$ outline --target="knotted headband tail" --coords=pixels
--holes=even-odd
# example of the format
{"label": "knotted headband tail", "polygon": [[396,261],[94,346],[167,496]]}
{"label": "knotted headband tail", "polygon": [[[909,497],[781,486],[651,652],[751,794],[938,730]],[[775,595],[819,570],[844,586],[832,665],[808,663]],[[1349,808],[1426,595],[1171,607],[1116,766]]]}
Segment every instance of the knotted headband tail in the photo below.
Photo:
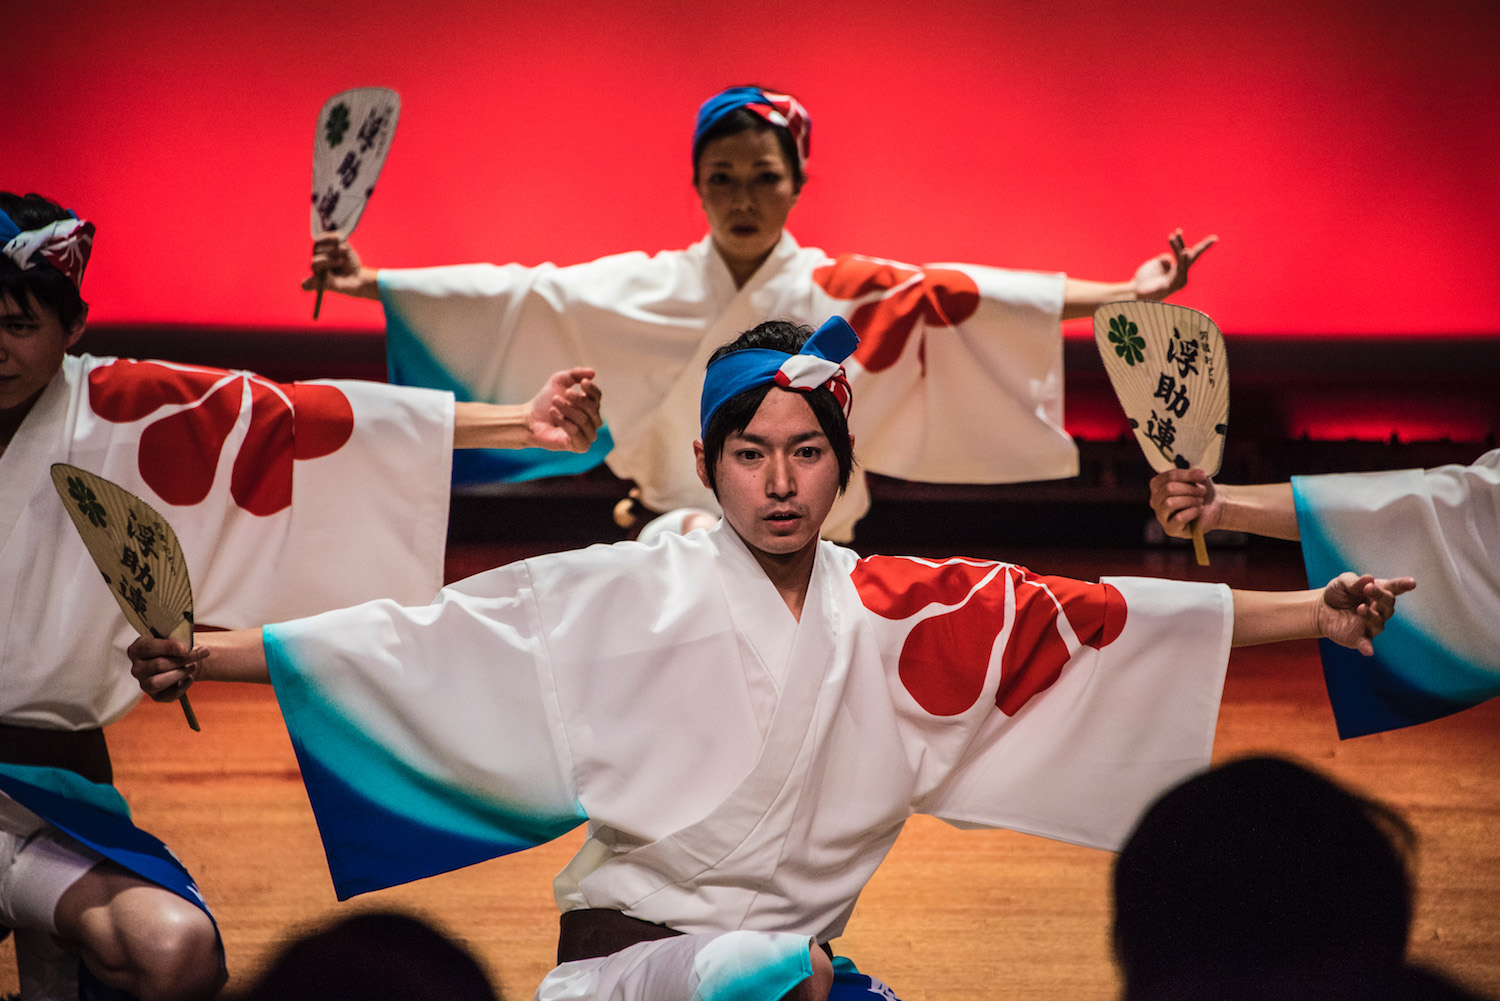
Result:
{"label": "knotted headband tail", "polygon": [[852,394],[842,362],[858,347],[858,335],[843,317],[835,316],[823,324],[805,343],[798,354],[793,354],[767,349],[748,349],[729,353],[709,364],[706,370],[700,412],[700,430],[703,436],[714,413],[730,399],[746,390],[770,383],[792,390],[806,392],[826,386],[833,394],[848,418],[852,408]]}
{"label": "knotted headband tail", "polygon": [[7,241],[0,250],[22,270],[29,270],[45,262],[64,274],[80,289],[84,271],[89,260],[95,228],[93,224],[74,217],[58,221],[40,229],[24,231],[4,212],[0,210],[0,238]]}

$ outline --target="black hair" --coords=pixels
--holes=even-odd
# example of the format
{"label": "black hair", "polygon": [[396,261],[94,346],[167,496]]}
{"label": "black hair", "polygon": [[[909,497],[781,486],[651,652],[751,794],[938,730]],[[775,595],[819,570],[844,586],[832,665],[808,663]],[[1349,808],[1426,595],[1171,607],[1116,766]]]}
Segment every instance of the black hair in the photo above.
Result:
{"label": "black hair", "polygon": [[421,916],[397,911],[360,912],[293,938],[248,989],[227,996],[243,1001],[350,1001],[386,997],[422,1001],[498,1001],[500,993],[484,967],[464,943]]}
{"label": "black hair", "polygon": [[1170,790],[1148,810],[1117,858],[1114,873],[1114,944],[1129,999],[1160,996],[1166,983],[1189,981],[1214,984],[1302,975],[1395,970],[1403,963],[1412,917],[1412,892],[1407,858],[1415,841],[1410,826],[1390,808],[1356,794],[1304,766],[1276,757],[1251,757],[1221,765]]}
{"label": "black hair", "polygon": [[695,186],[699,183],[700,175],[699,165],[702,152],[710,142],[747,131],[773,131],[791,173],[794,193],[799,193],[806,181],[806,175],[795,140],[788,128],[773,124],[744,106],[726,114],[705,131],[692,146],[692,181]]}
{"label": "black hair", "polygon": [[[73,280],[52,266],[40,266],[24,270],[7,256],[0,254],[0,297],[10,298],[28,319],[35,319],[34,306],[39,306],[55,314],[65,330],[71,330],[88,308]],[[72,217],[61,206],[38,194],[19,195],[0,190],[0,211],[4,211],[23,232],[39,229]]]}
{"label": "black hair", "polygon": [[[716,468],[726,440],[732,434],[742,432],[753,419],[762,401],[774,385],[768,383],[745,390],[729,399],[716,410],[705,428],[703,442],[705,465],[710,488],[716,490]],[[801,394],[807,401],[830,444],[839,467],[839,486],[841,491],[846,487],[854,465],[852,441],[843,409],[831,390],[823,386]],[[709,364],[731,353],[749,349],[763,349],[796,354],[815,331],[810,327],[785,321],[765,321],[715,350],[709,360]]]}

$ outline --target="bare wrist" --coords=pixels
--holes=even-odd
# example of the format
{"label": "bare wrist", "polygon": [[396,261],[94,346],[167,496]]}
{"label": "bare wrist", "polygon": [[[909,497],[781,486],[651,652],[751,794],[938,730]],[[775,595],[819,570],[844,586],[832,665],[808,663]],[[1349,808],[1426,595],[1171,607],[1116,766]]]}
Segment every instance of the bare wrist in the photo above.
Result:
{"label": "bare wrist", "polygon": [[359,287],[356,294],[362,297],[373,299],[379,299],[378,269],[361,266],[358,272]]}
{"label": "bare wrist", "polygon": [[458,401],[455,405],[454,438],[453,447],[457,449],[470,448],[520,448],[534,446],[535,438],[527,419],[529,405],[504,405]]}

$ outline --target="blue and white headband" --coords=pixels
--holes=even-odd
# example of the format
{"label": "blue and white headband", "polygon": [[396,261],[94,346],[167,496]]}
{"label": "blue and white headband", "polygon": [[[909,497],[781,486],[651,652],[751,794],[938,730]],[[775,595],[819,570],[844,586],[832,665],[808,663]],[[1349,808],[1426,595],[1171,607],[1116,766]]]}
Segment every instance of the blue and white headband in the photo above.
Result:
{"label": "blue and white headband", "polygon": [[66,275],[80,290],[84,270],[89,260],[95,228],[93,224],[79,219],[70,211],[70,218],[59,221],[37,230],[22,231],[4,210],[0,211],[0,252],[11,259],[21,270],[29,270],[45,262]]}
{"label": "blue and white headband", "polygon": [[704,101],[696,117],[693,139],[693,147],[695,152],[703,135],[722,118],[740,108],[745,108],[772,125],[786,128],[792,137],[801,162],[805,167],[810,151],[810,117],[803,106],[793,96],[753,87],[731,87]]}
{"label": "blue and white headband", "polygon": [[823,324],[804,344],[799,353],[794,354],[768,349],[748,349],[731,352],[710,363],[706,369],[700,408],[700,431],[705,438],[711,418],[730,399],[746,390],[772,383],[785,389],[807,392],[826,386],[832,391],[847,419],[852,409],[852,394],[842,362],[854,352],[859,342],[858,335],[843,317],[835,316]]}

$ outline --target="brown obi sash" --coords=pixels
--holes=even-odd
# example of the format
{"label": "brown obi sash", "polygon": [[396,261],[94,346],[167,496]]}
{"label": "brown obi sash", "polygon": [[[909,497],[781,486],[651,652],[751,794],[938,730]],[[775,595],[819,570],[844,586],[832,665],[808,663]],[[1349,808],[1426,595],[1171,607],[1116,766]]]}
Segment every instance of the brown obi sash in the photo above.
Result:
{"label": "brown obi sash", "polygon": [[56,767],[68,770],[96,783],[111,784],[113,778],[111,762],[103,731],[98,728],[74,731],[53,730],[17,726],[0,722],[0,762],[23,765]]}
{"label": "brown obi sash", "polygon": [[565,911],[561,914],[557,963],[561,963],[607,956],[638,943],[677,936],[683,934],[666,926],[635,918],[616,910],[595,908]]}
{"label": "brown obi sash", "polygon": [[[612,909],[591,908],[566,911],[561,914],[557,963],[562,963],[608,956],[638,943],[678,936],[684,933],[662,925],[638,919]],[[828,943],[820,943],[820,948],[832,959],[833,953]]]}

